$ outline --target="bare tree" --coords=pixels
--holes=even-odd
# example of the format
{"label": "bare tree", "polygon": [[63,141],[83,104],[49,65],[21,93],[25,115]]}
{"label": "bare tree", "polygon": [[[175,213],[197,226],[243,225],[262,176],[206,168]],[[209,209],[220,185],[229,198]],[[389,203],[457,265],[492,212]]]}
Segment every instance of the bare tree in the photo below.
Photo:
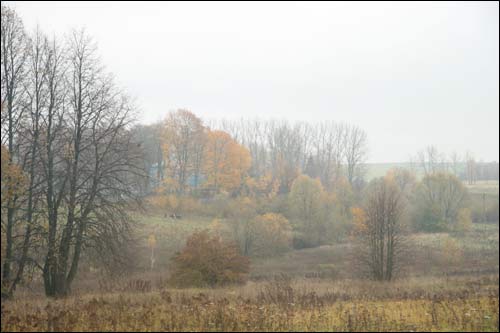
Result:
{"label": "bare tree", "polygon": [[17,285],[21,281],[28,258],[30,247],[33,247],[32,234],[40,214],[39,204],[41,197],[41,181],[39,148],[42,113],[48,102],[46,93],[48,48],[47,40],[38,27],[28,42],[26,67],[25,72],[25,98],[22,102],[25,115],[18,131],[19,155],[28,183],[22,206],[24,213],[20,217],[24,225],[24,235],[18,237],[23,239],[15,259],[18,268],[9,290],[9,294],[13,293]]}
{"label": "bare tree", "polygon": [[380,178],[372,182],[368,189],[367,200],[365,206],[366,218],[360,222],[357,234],[360,247],[356,255],[360,270],[375,280],[388,281],[392,280],[395,275],[404,263],[402,259],[408,245],[407,241],[404,236],[403,220],[402,218],[404,210],[404,199],[402,193],[394,181],[384,178]]}
{"label": "bare tree", "polygon": [[[9,164],[19,163],[19,144],[18,135],[23,115],[23,102],[26,58],[28,54],[27,50],[28,46],[27,39],[22,22],[14,11],[8,7],[1,5],[1,98],[2,108],[1,121],[2,133],[1,138],[2,144],[6,144],[9,152]],[[6,221],[2,221],[2,229],[5,229],[6,237],[6,249],[5,256],[2,268],[2,285],[9,285],[12,278],[12,273],[11,269],[14,259],[14,242],[13,231],[16,220],[16,216],[19,205],[17,202],[20,198],[16,195],[8,200],[6,210]]]}
{"label": "bare tree", "polygon": [[444,153],[440,153],[435,146],[429,146],[417,153],[417,158],[423,171],[425,175],[429,175],[434,174],[438,172],[444,172],[448,170],[448,165],[446,161],[446,157]]}
{"label": "bare tree", "polygon": [[55,39],[49,43],[49,56],[47,62],[47,92],[48,104],[42,115],[42,137],[39,147],[43,170],[43,177],[45,189],[44,197],[45,197],[46,216],[48,223],[48,231],[46,235],[46,253],[43,259],[43,266],[42,270],[46,295],[54,295],[55,285],[54,274],[57,269],[57,248],[56,244],[58,223],[65,193],[68,176],[65,160],[67,152],[67,139],[69,135],[68,130],[65,126],[64,118],[68,108],[66,97],[68,93],[65,77],[67,65],[65,52]]}
{"label": "bare tree", "polygon": [[313,172],[314,176],[319,176],[325,188],[332,190],[334,183],[338,181],[346,174],[351,184],[363,176],[363,164],[366,158],[367,150],[367,144],[366,133],[358,127],[332,122],[326,122],[313,125],[302,122],[294,123],[273,120],[267,121],[241,119],[237,121],[211,121],[211,127],[222,129],[234,136],[239,143],[245,145],[250,151],[252,158],[251,176],[256,177],[264,175],[267,170],[272,170],[273,177],[280,180],[280,193],[288,192],[291,183],[300,172]]}
{"label": "bare tree", "polygon": [[338,181],[343,174],[343,164],[346,145],[346,131],[347,127],[345,125],[332,122],[325,122],[315,126],[313,133],[314,137],[313,150],[316,157],[318,171],[322,182],[326,189],[331,190],[334,183]]}
{"label": "bare tree", "polygon": [[451,166],[453,173],[456,177],[460,177],[459,171],[461,159],[458,153],[457,152],[453,152],[450,157],[451,165]]}
{"label": "bare tree", "polygon": [[[44,270],[45,289],[48,296],[62,296],[69,292],[71,284],[77,273],[80,259],[85,249],[100,248],[103,253],[113,253],[118,258],[126,252],[116,250],[123,243],[130,231],[130,219],[127,213],[127,208],[135,197],[132,174],[141,172],[137,160],[140,156],[129,130],[132,110],[128,99],[116,89],[110,76],[105,74],[99,65],[92,42],[83,32],[74,32],[68,45],[67,94],[68,107],[62,115],[62,123],[59,134],[66,136],[59,157],[62,163],[57,168],[62,174],[62,185],[53,177],[47,177],[47,189],[59,187],[59,193],[56,198],[53,193],[47,196],[47,203],[52,207],[48,235],[48,252],[45,259]],[[55,167],[47,166],[53,153],[48,153],[54,146],[47,145],[46,170],[56,171]],[[54,117],[49,112],[47,119]]]}
{"label": "bare tree", "polygon": [[[25,34],[21,22],[14,11],[2,6],[1,49],[2,83],[2,144],[8,144],[8,163],[18,165],[27,179],[26,189],[20,194],[16,190],[6,204],[2,200],[2,232],[6,237],[6,254],[2,258],[2,294],[6,289],[10,295],[22,279],[26,266],[36,267],[43,272],[45,291],[48,296],[66,296],[77,273],[80,260],[85,254],[99,255],[108,263],[127,263],[127,245],[131,234],[132,221],[127,212],[138,200],[137,178],[144,177],[143,155],[132,135],[133,107],[128,97],[115,86],[111,76],[104,71],[97,58],[94,43],[82,32],[73,32],[64,49],[55,41],[50,41],[37,29],[30,37]],[[47,228],[40,226],[39,221],[49,222]]]}
{"label": "bare tree", "polygon": [[366,158],[367,152],[367,137],[365,132],[360,128],[356,126],[347,126],[345,133],[345,147],[344,154],[347,171],[347,177],[350,184],[352,185],[356,177],[362,177],[363,169],[363,164]]}
{"label": "bare tree", "polygon": [[477,171],[476,162],[472,154],[473,153],[467,152],[465,159],[466,161],[466,178],[469,185],[473,185],[476,181],[477,175]]}

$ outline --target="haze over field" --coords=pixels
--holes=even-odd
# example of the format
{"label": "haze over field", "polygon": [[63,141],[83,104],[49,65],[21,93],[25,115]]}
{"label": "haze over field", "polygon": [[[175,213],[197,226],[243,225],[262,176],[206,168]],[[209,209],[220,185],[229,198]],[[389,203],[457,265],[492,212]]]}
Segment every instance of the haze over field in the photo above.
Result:
{"label": "haze over field", "polygon": [[499,2],[258,2],[172,2],[8,2],[1,4],[0,54],[1,84],[0,252],[1,332],[237,331],[250,331],[499,332],[499,24]]}
{"label": "haze over field", "polygon": [[141,109],[140,120],[147,124],[163,119],[168,110],[180,108],[189,109],[204,119],[252,117],[315,121],[332,120],[356,124],[366,130],[370,141],[368,162],[406,162],[410,153],[432,143],[445,153],[472,151],[479,160],[498,161],[499,101],[499,11],[497,2],[388,3],[288,3],[203,3],[101,2],[97,3],[31,2],[5,1],[22,15],[27,30],[32,31],[38,23],[46,33],[65,34],[70,28],[84,27],[97,43],[104,62],[116,76],[119,82],[136,98]]}

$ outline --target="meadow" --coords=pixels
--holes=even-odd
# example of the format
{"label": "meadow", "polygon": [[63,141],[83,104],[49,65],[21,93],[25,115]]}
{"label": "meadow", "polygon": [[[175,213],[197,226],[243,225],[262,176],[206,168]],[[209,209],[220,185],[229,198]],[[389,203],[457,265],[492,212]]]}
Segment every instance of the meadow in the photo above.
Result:
{"label": "meadow", "polygon": [[[31,283],[31,289],[20,288],[14,300],[2,302],[2,331],[295,331],[499,331],[498,224],[474,224],[473,229],[464,234],[442,233],[411,235],[416,249],[411,267],[393,282],[371,282],[364,279],[357,279],[346,260],[352,244],[344,243],[291,251],[280,256],[252,260],[250,278],[246,284],[216,288],[197,288],[179,289],[168,287],[167,281],[170,256],[182,247],[186,237],[196,230],[210,227],[211,219],[192,217],[176,221],[159,216],[144,215],[139,235],[144,240],[137,253],[145,263],[141,273],[111,277],[87,268],[75,284],[70,297],[59,299],[47,299],[43,294],[41,284]],[[158,249],[155,269],[149,270],[147,236],[153,232],[157,235]]]}
{"label": "meadow", "polygon": [[242,287],[205,290],[201,289],[139,291],[131,289],[120,292],[78,295],[63,300],[29,299],[19,299],[2,306],[2,331],[498,331],[498,274],[473,278],[456,277],[411,279],[390,284],[351,280],[328,282],[320,280],[292,280],[283,276],[264,282],[251,282]]}

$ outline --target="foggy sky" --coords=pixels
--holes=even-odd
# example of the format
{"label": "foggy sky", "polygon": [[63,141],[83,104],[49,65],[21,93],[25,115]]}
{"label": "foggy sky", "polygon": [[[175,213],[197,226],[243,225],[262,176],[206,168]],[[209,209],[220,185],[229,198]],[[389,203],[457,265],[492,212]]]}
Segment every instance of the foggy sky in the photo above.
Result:
{"label": "foggy sky", "polygon": [[19,2],[7,1],[20,15],[29,31],[38,25],[48,34],[64,35],[72,28],[85,28],[98,44],[103,63],[115,74],[117,80],[136,100],[140,108],[140,122],[149,123],[162,119],[169,110],[186,107],[204,119],[254,117],[313,121],[332,120],[357,124],[368,133],[371,162],[391,162],[406,161],[419,150],[430,144],[447,153],[472,151],[478,159],[499,160],[499,6],[497,2],[483,3],[280,3],[111,3]]}

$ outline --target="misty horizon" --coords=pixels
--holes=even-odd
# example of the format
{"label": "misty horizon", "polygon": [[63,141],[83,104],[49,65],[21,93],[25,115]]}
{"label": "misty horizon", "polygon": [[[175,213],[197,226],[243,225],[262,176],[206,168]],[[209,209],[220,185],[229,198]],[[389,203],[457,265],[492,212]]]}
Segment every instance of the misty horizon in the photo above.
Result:
{"label": "misty horizon", "polygon": [[418,151],[432,144],[445,154],[472,152],[475,158],[486,162],[499,160],[498,128],[499,88],[498,63],[498,3],[398,3],[356,4],[342,3],[232,4],[155,3],[141,2],[141,6],[128,3],[38,3],[7,1],[19,14],[29,32],[38,26],[46,33],[62,37],[71,29],[84,28],[96,42],[104,65],[115,74],[116,81],[135,99],[139,110],[139,123],[148,124],[162,120],[170,110],[188,109],[204,120],[252,118],[312,122],[332,121],[355,124],[367,132],[369,144],[368,163],[405,163]]}

